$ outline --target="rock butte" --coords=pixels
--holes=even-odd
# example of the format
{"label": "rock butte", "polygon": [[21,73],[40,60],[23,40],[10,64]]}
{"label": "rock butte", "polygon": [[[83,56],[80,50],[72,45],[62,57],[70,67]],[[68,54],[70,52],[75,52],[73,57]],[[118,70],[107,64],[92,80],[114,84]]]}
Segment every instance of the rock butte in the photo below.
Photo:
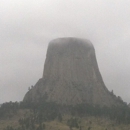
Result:
{"label": "rock butte", "polygon": [[117,103],[117,98],[110,93],[106,87],[103,81],[100,73],[98,67],[96,59],[95,52],[94,48],[92,44],[89,40],[77,38],[69,37],[67,38],[61,38],[53,40],[49,43],[44,68],[43,76],[30,91],[27,92],[25,96],[23,101],[37,102],[42,99],[47,101],[50,102],[55,102],[59,104],[74,105],[84,103],[97,104],[102,106],[104,105],[109,106],[113,105]]}

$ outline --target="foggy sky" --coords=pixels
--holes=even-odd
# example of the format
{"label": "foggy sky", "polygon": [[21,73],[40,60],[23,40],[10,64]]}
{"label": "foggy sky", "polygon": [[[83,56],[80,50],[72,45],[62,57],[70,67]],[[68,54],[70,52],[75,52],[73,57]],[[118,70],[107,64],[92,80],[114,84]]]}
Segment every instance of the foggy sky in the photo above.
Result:
{"label": "foggy sky", "polygon": [[123,100],[129,103],[130,101],[130,35],[130,0],[0,0],[0,65],[0,103],[8,101],[21,101],[31,85],[35,85],[39,78],[41,78],[43,73],[43,68],[46,55],[47,48],[49,41],[55,38],[62,37],[77,37],[89,39],[94,45],[99,68],[106,86],[111,92],[112,89],[117,96],[121,96]]}

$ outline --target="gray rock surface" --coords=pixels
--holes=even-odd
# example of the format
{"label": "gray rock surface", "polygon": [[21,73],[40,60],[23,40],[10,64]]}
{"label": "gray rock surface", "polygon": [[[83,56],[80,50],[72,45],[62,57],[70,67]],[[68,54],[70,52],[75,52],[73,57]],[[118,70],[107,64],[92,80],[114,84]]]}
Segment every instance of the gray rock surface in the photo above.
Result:
{"label": "gray rock surface", "polygon": [[94,47],[90,41],[85,39],[74,38],[70,37],[71,38],[62,38],[56,39],[50,42],[48,47],[44,69],[43,76],[30,91],[27,92],[24,98],[24,101],[29,101],[36,102],[39,100],[45,100],[55,102],[61,104],[73,105],[83,103],[89,103],[94,104],[105,105],[110,106],[115,104],[117,99],[112,95],[111,94],[105,86],[100,73],[98,67],[96,59]]}

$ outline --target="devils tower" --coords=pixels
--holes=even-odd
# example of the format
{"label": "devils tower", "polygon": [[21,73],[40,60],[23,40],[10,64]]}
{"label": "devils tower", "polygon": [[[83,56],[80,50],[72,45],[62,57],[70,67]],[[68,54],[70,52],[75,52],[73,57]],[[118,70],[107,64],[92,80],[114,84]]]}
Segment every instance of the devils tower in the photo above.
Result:
{"label": "devils tower", "polygon": [[102,105],[110,106],[115,104],[117,99],[109,92],[104,83],[98,67],[94,48],[92,44],[89,40],[77,38],[70,37],[68,38],[61,38],[53,40],[50,42],[48,48],[44,67],[43,76],[36,84],[32,89],[27,92],[25,96],[23,101],[37,102],[42,99],[47,101],[50,102],[55,102],[59,104],[73,105],[82,103],[86,103]]}

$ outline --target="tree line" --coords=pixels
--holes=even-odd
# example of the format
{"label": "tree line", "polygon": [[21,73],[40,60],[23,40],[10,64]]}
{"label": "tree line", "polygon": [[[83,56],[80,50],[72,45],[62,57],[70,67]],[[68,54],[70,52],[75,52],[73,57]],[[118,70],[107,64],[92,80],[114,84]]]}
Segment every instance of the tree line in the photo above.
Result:
{"label": "tree line", "polygon": [[[45,128],[45,122],[47,121],[51,121],[56,119],[61,122],[62,122],[62,118],[65,114],[69,114],[76,117],[76,116],[81,118],[84,117],[94,116],[97,117],[104,117],[115,121],[118,123],[130,124],[130,109],[127,105],[117,106],[110,106],[112,107],[103,106],[88,104],[78,104],[74,106],[68,105],[60,105],[53,102],[49,102],[44,101],[35,103],[31,102],[9,102],[2,104],[2,106],[0,108],[0,119],[5,119],[9,118],[10,120],[16,113],[17,115],[18,110],[23,109],[21,110],[28,109],[29,111],[29,116],[23,117],[25,118],[20,118],[18,122],[19,122],[19,126],[18,128],[14,128],[10,126],[9,126],[3,130],[44,130]],[[67,124],[70,128],[75,127],[80,129],[80,127],[77,122],[77,119],[72,119],[74,118],[67,120]]]}

